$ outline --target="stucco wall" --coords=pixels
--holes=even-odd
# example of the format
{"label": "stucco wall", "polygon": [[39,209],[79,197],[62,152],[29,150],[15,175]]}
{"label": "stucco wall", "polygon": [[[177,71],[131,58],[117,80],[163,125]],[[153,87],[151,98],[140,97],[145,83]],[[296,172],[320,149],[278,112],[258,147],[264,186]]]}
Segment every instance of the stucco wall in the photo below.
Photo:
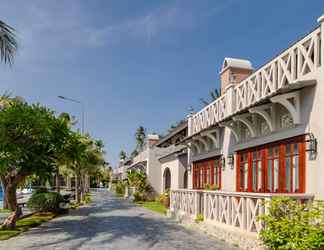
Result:
{"label": "stucco wall", "polygon": [[186,169],[187,160],[186,157],[188,156],[184,155],[179,157],[175,157],[172,159],[165,161],[161,164],[161,190],[165,192],[165,189],[164,174],[167,168],[170,170],[171,176],[171,189],[180,189],[184,188],[184,176]]}
{"label": "stucco wall", "polygon": [[156,148],[154,147],[149,149],[149,154],[147,168],[147,172],[148,180],[151,185],[156,193],[159,194],[162,192],[161,187],[161,177],[160,179],[161,173],[161,164],[158,160],[157,157],[157,153],[155,150]]}

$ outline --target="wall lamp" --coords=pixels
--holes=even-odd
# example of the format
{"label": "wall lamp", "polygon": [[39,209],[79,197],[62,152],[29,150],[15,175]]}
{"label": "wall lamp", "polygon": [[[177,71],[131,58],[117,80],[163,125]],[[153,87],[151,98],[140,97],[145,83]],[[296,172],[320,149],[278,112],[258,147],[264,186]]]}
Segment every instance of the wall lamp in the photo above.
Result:
{"label": "wall lamp", "polygon": [[225,170],[226,164],[225,158],[223,155],[220,160],[221,160],[221,165],[223,172]]}
{"label": "wall lamp", "polygon": [[232,169],[233,171],[234,167],[234,155],[233,154],[229,154],[227,158],[227,162],[230,167],[230,169]]}
{"label": "wall lamp", "polygon": [[306,152],[309,152],[309,160],[315,160],[317,155],[317,140],[313,134],[311,133],[307,135],[306,136]]}

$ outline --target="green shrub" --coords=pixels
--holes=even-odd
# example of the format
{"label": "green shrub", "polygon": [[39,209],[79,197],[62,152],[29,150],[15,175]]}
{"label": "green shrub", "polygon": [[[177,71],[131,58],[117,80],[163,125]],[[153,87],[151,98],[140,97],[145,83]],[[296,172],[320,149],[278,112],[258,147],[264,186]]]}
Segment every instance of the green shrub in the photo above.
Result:
{"label": "green shrub", "polygon": [[138,192],[134,192],[133,196],[134,198],[134,202],[142,201],[146,201],[147,199],[146,195],[142,193],[137,191]]}
{"label": "green shrub", "polygon": [[45,187],[40,187],[38,188],[34,190],[33,189],[33,194],[43,193],[47,193],[48,191],[49,190]]}
{"label": "green shrub", "polygon": [[87,204],[91,202],[91,195],[92,194],[88,193],[84,196],[84,198],[83,202],[86,204]]}
{"label": "green shrub", "polygon": [[218,190],[219,190],[219,189],[218,185],[214,184],[205,184],[204,189],[205,190],[213,191]]}
{"label": "green shrub", "polygon": [[125,184],[122,182],[118,182],[116,185],[116,194],[120,195],[124,195],[125,193]]}
{"label": "green shrub", "polygon": [[324,205],[323,201],[315,201],[312,203],[306,204],[302,204],[297,201],[286,198],[278,198],[272,200],[269,205],[269,212],[265,215],[260,216],[259,219],[265,223],[265,228],[260,233],[260,238],[269,249],[301,250],[320,249],[324,249]]}
{"label": "green shrub", "polygon": [[195,219],[195,222],[198,223],[204,221],[204,216],[202,214],[198,214]]}
{"label": "green shrub", "polygon": [[60,212],[61,210],[59,206],[60,203],[64,201],[63,196],[56,192],[34,192],[29,200],[27,204],[30,209],[39,212]]}

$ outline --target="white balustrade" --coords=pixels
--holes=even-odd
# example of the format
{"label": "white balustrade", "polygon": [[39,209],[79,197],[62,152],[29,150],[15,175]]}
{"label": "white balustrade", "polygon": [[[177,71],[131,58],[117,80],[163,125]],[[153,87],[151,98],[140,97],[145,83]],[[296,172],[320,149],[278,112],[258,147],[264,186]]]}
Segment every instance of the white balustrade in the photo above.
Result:
{"label": "white balustrade", "polygon": [[170,191],[170,210],[176,212],[181,211],[185,213],[190,216],[194,217],[198,214],[200,213],[200,201],[197,199],[201,199],[201,196],[202,192],[195,190],[179,190],[175,191]]}
{"label": "white balustrade", "polygon": [[228,118],[238,112],[245,110],[261,101],[274,95],[283,89],[292,87],[303,82],[307,83],[315,79],[314,74],[321,65],[321,52],[324,48],[321,42],[321,28],[319,27],[312,32],[256,71],[247,78],[238,84],[234,89],[234,93],[229,91],[194,115],[189,120],[189,136],[196,134],[203,130]]}
{"label": "white balustrade", "polygon": [[218,191],[183,190],[171,190],[171,198],[170,209],[174,212],[181,212],[185,213],[193,218],[198,214],[203,214],[205,221],[220,223],[239,228],[245,231],[258,233],[263,227],[262,222],[258,220],[258,217],[266,212],[265,201],[270,200],[274,197],[283,196],[301,200],[312,200],[314,195],[298,194],[281,194],[259,193],[232,192]]}

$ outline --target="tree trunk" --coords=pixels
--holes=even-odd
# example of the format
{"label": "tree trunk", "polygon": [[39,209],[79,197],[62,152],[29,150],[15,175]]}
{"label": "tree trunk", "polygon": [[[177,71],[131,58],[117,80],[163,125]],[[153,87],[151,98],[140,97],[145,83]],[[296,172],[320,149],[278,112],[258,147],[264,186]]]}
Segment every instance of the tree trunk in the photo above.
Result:
{"label": "tree trunk", "polygon": [[16,183],[11,180],[10,182],[9,180],[5,188],[5,195],[8,205],[8,207],[12,212],[6,219],[3,223],[1,227],[2,228],[11,229],[15,228],[17,219],[21,216],[22,213],[20,208],[19,208],[17,204],[16,191],[17,187]]}
{"label": "tree trunk", "polygon": [[79,185],[79,177],[77,174],[75,177],[75,198],[77,203],[81,202],[80,201]]}
{"label": "tree trunk", "polygon": [[85,192],[85,179],[84,174],[82,174],[80,179],[81,183],[80,182],[81,192],[81,200],[84,200]]}

